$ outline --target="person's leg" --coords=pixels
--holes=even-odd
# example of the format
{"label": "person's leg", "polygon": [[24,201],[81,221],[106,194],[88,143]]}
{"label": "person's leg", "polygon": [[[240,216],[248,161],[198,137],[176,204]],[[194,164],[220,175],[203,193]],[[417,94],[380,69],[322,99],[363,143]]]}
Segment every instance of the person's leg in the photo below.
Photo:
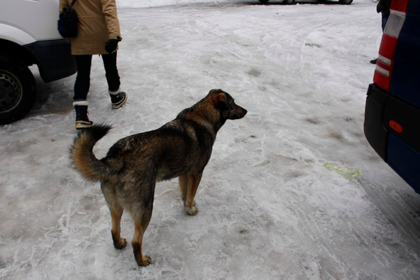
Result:
{"label": "person's leg", "polygon": [[387,21],[389,17],[389,14],[385,14],[387,15],[382,14],[382,30],[384,31]]}
{"label": "person's leg", "polygon": [[108,85],[110,91],[115,91],[119,89],[120,85],[120,79],[117,67],[117,52],[113,52],[115,53],[107,54],[103,54],[102,57],[106,74],[106,77]]}
{"label": "person's leg", "polygon": [[93,122],[89,121],[88,114],[88,101],[86,101],[90,86],[90,76],[92,55],[77,55],[75,57],[77,68],[77,73],[76,80],[74,88],[74,100],[73,105],[75,109],[76,115],[76,129],[88,128],[92,126]]}
{"label": "person's leg", "polygon": [[113,52],[115,53],[101,55],[102,57],[106,74],[106,77],[108,85],[108,89],[111,99],[112,104],[112,108],[115,109],[119,108],[124,105],[127,100],[127,93],[120,91],[120,78],[118,73],[117,64],[117,52]]}
{"label": "person's leg", "polygon": [[77,74],[74,89],[74,100],[86,100],[89,91],[90,85],[90,77],[91,67],[92,55],[76,55],[75,58],[77,69]]}

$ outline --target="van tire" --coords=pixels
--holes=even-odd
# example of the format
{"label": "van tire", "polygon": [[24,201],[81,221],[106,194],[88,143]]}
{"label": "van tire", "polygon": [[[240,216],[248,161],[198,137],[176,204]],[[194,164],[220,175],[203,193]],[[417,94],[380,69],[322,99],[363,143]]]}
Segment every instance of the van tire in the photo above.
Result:
{"label": "van tire", "polygon": [[26,65],[15,59],[10,57],[0,56],[0,124],[6,124],[21,119],[28,113],[35,103],[36,97],[36,85],[35,80],[31,72]]}

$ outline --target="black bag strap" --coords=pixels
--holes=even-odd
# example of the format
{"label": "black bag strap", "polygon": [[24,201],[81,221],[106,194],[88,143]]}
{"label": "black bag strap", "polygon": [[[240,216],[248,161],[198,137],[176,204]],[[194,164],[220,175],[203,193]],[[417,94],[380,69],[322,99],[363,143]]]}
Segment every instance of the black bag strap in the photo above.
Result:
{"label": "black bag strap", "polygon": [[73,6],[76,1],[77,0],[73,0],[70,6],[71,9]]}

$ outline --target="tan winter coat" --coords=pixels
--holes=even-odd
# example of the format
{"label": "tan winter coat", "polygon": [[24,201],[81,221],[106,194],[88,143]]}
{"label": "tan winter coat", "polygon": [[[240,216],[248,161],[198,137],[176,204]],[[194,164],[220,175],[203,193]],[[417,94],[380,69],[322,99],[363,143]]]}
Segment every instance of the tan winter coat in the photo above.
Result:
{"label": "tan winter coat", "polygon": [[[115,0],[76,0],[76,1],[72,8],[76,11],[79,21],[78,32],[77,38],[70,38],[71,48],[72,55],[93,54],[108,54],[105,50],[105,43],[110,39],[116,39],[119,35],[121,38],[120,28]],[[65,8],[69,8],[71,4],[72,0],[60,0],[59,11],[61,12]]]}

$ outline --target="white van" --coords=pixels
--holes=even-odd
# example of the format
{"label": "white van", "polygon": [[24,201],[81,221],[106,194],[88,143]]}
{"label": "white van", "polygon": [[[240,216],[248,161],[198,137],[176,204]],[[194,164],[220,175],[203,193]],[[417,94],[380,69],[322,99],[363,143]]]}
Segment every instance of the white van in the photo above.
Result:
{"label": "white van", "polygon": [[20,119],[28,113],[34,104],[36,95],[35,79],[27,66],[37,64],[40,75],[44,82],[49,82],[69,76],[76,72],[75,62],[70,52],[70,44],[60,36],[57,30],[57,25],[59,5],[59,0],[1,0],[0,17],[0,124],[5,124]]}

